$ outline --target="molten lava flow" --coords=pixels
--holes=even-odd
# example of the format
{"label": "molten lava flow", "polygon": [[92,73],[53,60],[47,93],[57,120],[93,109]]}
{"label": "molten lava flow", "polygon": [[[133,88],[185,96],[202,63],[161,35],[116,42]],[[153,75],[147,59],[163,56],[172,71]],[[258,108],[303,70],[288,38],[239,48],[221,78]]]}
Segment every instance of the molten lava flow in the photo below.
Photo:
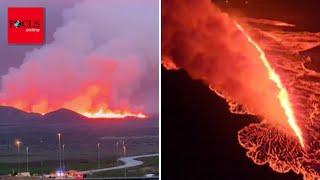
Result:
{"label": "molten lava flow", "polygon": [[[193,80],[200,80],[228,102],[230,111],[234,113],[241,113],[256,115],[264,117],[263,121],[246,126],[238,132],[238,138],[240,145],[246,149],[246,155],[257,165],[269,165],[275,172],[284,173],[291,171],[302,176],[305,180],[320,179],[320,130],[320,70],[317,61],[319,54],[320,33],[300,32],[296,29],[288,30],[295,25],[287,23],[280,23],[273,21],[257,19],[246,21],[249,25],[246,31],[238,24],[235,25],[235,20],[215,6],[211,0],[162,0],[162,35],[161,39],[162,65],[166,68],[171,70],[177,67],[186,72]],[[280,80],[280,72],[286,77],[285,82]],[[286,90],[285,84],[290,84],[290,93]],[[246,23],[237,18],[239,24]],[[267,52],[268,60],[263,51]],[[292,103],[293,98],[297,103]],[[286,126],[284,131],[281,126]],[[298,119],[304,119],[301,123]]]}
{"label": "molten lava flow", "polygon": [[142,113],[134,113],[126,111],[122,112],[120,112],[114,111],[116,112],[110,111],[105,111],[102,109],[98,110],[100,111],[94,113],[88,112],[80,113],[83,115],[90,118],[121,118],[130,117],[145,118],[148,117],[144,114]]}
{"label": "molten lava flow", "polygon": [[245,35],[248,40],[257,50],[260,54],[260,59],[268,70],[269,78],[276,84],[279,89],[278,99],[288,119],[288,122],[290,126],[296,135],[302,147],[304,147],[304,141],[303,143],[302,133],[299,127],[296,122],[292,106],[286,89],[283,85],[280,78],[272,68],[267,59],[263,51],[259,46],[258,44],[254,42],[252,38],[247,34],[240,24],[236,23],[236,27]]}
{"label": "molten lava flow", "polygon": [[176,67],[176,65],[170,58],[163,56],[165,57],[162,57],[161,63],[164,67],[165,68],[168,70],[177,70],[179,69],[177,65]]}

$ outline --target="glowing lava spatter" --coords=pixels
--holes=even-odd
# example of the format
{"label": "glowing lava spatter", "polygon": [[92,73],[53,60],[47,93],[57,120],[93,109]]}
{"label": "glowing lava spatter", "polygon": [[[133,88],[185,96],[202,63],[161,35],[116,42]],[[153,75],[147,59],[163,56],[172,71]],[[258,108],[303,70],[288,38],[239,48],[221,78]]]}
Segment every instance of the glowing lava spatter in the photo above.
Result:
{"label": "glowing lava spatter", "polygon": [[165,56],[163,56],[161,62],[162,65],[168,70],[178,70],[179,68],[171,59]]}
{"label": "glowing lava spatter", "polygon": [[263,51],[259,46],[245,31],[240,24],[236,23],[235,23],[237,28],[245,35],[248,40],[257,50],[260,54],[260,59],[268,70],[269,78],[276,84],[279,89],[278,98],[281,105],[284,110],[286,115],[288,119],[288,122],[290,126],[296,135],[302,147],[304,147],[304,142],[302,137],[302,133],[299,127],[296,122],[295,117],[291,103],[286,89],[283,85],[280,78],[272,68],[267,59],[264,52]]}
{"label": "glowing lava spatter", "polygon": [[141,113],[124,112],[117,112],[109,111],[105,111],[101,109],[98,112],[92,113],[89,112],[81,113],[83,115],[90,118],[119,118],[132,117],[143,118],[147,118],[147,116],[145,114]]}

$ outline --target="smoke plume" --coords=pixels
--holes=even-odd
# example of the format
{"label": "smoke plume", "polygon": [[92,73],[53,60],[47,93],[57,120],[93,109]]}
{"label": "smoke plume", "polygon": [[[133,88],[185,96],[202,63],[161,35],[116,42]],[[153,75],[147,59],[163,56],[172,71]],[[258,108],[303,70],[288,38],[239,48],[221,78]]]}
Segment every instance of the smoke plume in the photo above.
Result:
{"label": "smoke plume", "polygon": [[250,44],[244,34],[237,29],[234,21],[227,15],[214,6],[210,0],[164,0],[162,4],[162,60],[170,60],[177,66],[187,71],[193,79],[201,79],[216,91],[221,93],[224,97],[246,107],[249,112],[262,116],[268,121],[272,121],[281,124],[286,122],[286,116],[277,98],[277,95],[279,90],[269,78],[267,70],[259,59],[260,54],[251,43]]}
{"label": "smoke plume", "polygon": [[141,111],[148,114],[158,112],[158,38],[158,3],[154,0],[139,0],[135,1],[125,0],[111,0],[105,1],[87,0],[78,3],[73,7],[64,11],[63,16],[63,25],[55,30],[53,42],[45,45],[26,54],[23,64],[17,68],[10,68],[8,73],[2,77],[2,87],[0,95],[0,101],[2,105],[7,105],[30,111],[44,113],[63,107],[80,112],[94,112],[100,109],[118,111]]}

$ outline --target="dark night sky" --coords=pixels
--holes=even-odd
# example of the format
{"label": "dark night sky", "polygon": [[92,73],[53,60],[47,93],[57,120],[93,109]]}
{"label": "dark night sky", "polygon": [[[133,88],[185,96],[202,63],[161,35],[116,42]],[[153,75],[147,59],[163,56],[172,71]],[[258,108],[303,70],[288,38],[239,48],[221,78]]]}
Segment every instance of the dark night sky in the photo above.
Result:
{"label": "dark night sky", "polygon": [[[256,121],[256,117],[231,114],[228,109],[225,101],[209,90],[209,88],[199,81],[191,80],[189,76],[183,71],[169,71],[162,69],[162,158],[162,171],[164,179],[255,179],[290,180],[301,179],[303,178],[292,172],[284,174],[274,172],[268,165],[260,166],[254,164],[252,160],[245,156],[245,149],[241,147],[237,139],[237,132],[245,126]],[[248,0],[247,5],[244,0],[230,0],[227,6],[224,0],[213,0],[221,9],[235,16],[241,15],[248,17],[271,19],[284,21],[298,25],[295,30],[302,31],[320,31],[320,1],[314,0],[305,1],[299,0]]]}

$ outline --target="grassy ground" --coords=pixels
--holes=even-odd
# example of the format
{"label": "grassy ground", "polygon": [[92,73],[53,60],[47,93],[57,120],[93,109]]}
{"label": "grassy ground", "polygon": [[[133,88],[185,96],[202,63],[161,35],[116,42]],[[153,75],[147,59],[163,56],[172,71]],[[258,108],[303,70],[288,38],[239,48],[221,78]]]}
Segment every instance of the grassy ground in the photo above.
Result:
{"label": "grassy ground", "polygon": [[[38,174],[54,172],[59,166],[59,162],[57,161],[44,161],[42,166],[41,167],[41,162],[33,162],[29,163],[29,171],[33,174]],[[83,170],[94,169],[98,168],[98,166],[97,161],[85,159],[80,159],[82,160],[67,160],[65,161],[65,165],[67,170]],[[16,172],[18,171],[18,164],[14,163],[15,164],[9,164],[5,163],[7,164],[0,164],[0,175],[4,175],[12,173],[13,171]],[[111,167],[116,165],[116,157],[111,157],[113,158],[109,158],[101,159],[101,166],[102,168]],[[26,171],[26,163],[21,163],[20,168],[21,173]]]}
{"label": "grassy ground", "polygon": [[[157,156],[153,157],[148,157],[136,159],[145,162],[140,166],[134,167],[126,169],[127,178],[128,177],[140,177],[145,175],[146,174],[153,174],[158,175],[159,173],[159,157]],[[120,169],[118,170],[108,171],[99,173],[95,173],[91,175],[87,176],[90,178],[105,177],[123,177],[125,173],[125,171],[124,169]]]}
{"label": "grassy ground", "polygon": [[[148,157],[136,159],[145,162],[140,166],[134,167],[126,169],[126,173],[128,177],[140,177],[146,174],[152,174],[159,175],[159,157],[158,156],[154,157]],[[59,161],[44,161],[42,168],[40,162],[33,162],[29,164],[29,171],[33,174],[38,174],[54,172],[59,165]],[[96,161],[84,159],[80,160],[66,160],[66,169],[71,170],[80,170],[97,169],[98,165]],[[124,168],[119,170],[116,170],[97,173],[87,176],[89,177],[123,177],[125,172]],[[18,169],[18,164],[0,164],[0,175],[4,175],[12,173],[13,169],[16,173]],[[117,165],[121,165],[120,161],[117,164],[115,156],[111,158],[106,158],[101,160],[101,168],[116,166]],[[20,171],[22,172],[26,171],[26,164],[21,162]]]}

